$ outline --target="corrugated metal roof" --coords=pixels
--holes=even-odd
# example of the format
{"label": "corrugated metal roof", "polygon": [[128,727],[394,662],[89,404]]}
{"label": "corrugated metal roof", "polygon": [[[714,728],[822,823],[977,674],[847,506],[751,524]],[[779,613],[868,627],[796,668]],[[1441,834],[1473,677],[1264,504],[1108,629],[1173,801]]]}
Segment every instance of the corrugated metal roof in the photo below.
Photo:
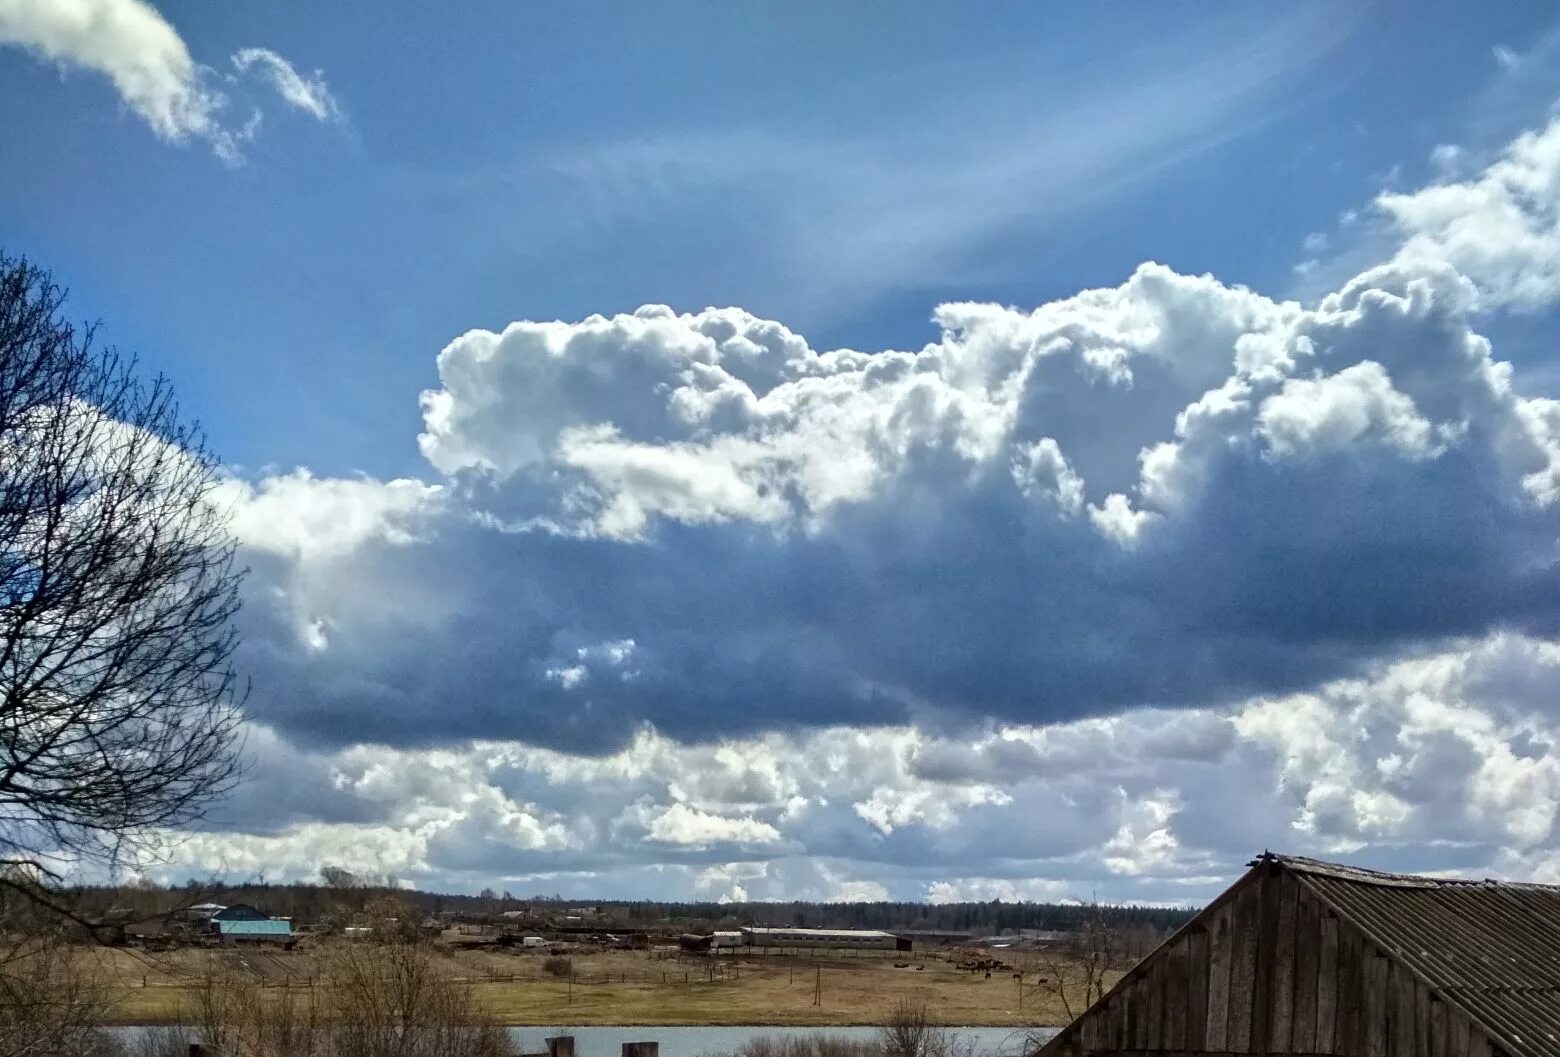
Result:
{"label": "corrugated metal roof", "polygon": [[231,935],[238,936],[250,935],[285,936],[291,935],[291,922],[283,920],[223,920],[219,919],[217,923],[220,933],[225,936]]}
{"label": "corrugated metal roof", "polygon": [[1305,885],[1454,1004],[1463,1008],[1513,1057],[1535,1057],[1560,1053],[1560,887],[1489,880],[1450,879],[1381,873],[1296,857],[1268,856],[1296,874]]}

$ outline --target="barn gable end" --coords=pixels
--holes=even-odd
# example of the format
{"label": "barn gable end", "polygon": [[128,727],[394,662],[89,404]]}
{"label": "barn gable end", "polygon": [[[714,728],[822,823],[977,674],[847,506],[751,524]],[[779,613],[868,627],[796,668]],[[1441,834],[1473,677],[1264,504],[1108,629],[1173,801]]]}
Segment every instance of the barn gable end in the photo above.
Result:
{"label": "barn gable end", "polygon": [[1117,983],[1115,987],[1039,1051],[1043,1057],[1129,1057],[1257,1054],[1340,1055],[1346,1057],[1529,1057],[1560,1054],[1560,888],[1410,877],[1264,854],[1241,879]]}

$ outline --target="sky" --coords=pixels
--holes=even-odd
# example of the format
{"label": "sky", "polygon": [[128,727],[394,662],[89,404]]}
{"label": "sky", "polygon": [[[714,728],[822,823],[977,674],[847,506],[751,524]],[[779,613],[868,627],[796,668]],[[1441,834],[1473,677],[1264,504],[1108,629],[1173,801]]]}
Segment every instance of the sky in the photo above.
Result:
{"label": "sky", "polygon": [[239,665],[249,679],[246,782],[196,832],[173,835],[154,876],[310,879],[326,863],[446,890],[659,898],[1207,900],[1264,848],[1393,869],[1560,881],[1560,354],[1560,21],[1549,4],[1143,5],[1116,19],[1085,6],[952,4],[147,3],[140,0],[0,0],[0,246],[52,269],[104,336],[171,378],[225,462],[222,490],[248,567]]}

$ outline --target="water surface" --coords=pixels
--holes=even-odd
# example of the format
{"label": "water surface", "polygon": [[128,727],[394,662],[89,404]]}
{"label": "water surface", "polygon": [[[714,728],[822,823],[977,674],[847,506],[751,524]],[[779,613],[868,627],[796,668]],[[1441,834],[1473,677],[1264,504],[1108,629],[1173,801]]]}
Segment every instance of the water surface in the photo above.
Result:
{"label": "water surface", "polygon": [[[561,1034],[575,1035],[577,1057],[620,1057],[622,1043],[636,1041],[654,1041],[659,1043],[659,1057],[702,1057],[707,1054],[732,1051],[756,1035],[783,1036],[825,1034],[861,1039],[875,1038],[879,1028],[866,1026],[833,1027],[791,1026],[638,1026],[569,1028],[551,1027],[516,1027],[509,1030],[526,1052],[538,1053],[545,1050],[544,1039]],[[1023,1052],[1025,1028],[969,1026],[949,1029],[973,1044],[978,1057],[1016,1057]],[[1036,1029],[1044,1036],[1054,1035],[1054,1029]]]}
{"label": "water surface", "polygon": [[[696,1057],[733,1051],[756,1036],[786,1036],[826,1034],[866,1040],[875,1038],[879,1028],[868,1026],[821,1027],[817,1026],[621,1026],[613,1027],[512,1027],[507,1030],[526,1052],[544,1053],[546,1038],[567,1033],[576,1037],[576,1057],[620,1057],[623,1042],[652,1041],[659,1043],[659,1057]],[[973,1047],[974,1057],[1018,1057],[1023,1053],[1026,1030],[1007,1027],[966,1026],[949,1028]],[[148,1028],[126,1027],[109,1030],[131,1036]],[[1034,1029],[1036,1033],[1048,1038],[1056,1029]]]}

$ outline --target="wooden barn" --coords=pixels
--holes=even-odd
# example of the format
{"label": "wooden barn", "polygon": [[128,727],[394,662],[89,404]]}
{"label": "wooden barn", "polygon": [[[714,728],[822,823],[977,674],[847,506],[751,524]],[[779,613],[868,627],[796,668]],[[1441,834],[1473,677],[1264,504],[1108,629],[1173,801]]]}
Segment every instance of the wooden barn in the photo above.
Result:
{"label": "wooden barn", "polygon": [[1560,1054],[1560,887],[1396,875],[1287,856],[1263,855],[1233,886],[1122,978],[1110,991],[1038,1052],[1045,1057],[1145,1057],[1149,1055],[1322,1054],[1356,1057],[1553,1057]]}

